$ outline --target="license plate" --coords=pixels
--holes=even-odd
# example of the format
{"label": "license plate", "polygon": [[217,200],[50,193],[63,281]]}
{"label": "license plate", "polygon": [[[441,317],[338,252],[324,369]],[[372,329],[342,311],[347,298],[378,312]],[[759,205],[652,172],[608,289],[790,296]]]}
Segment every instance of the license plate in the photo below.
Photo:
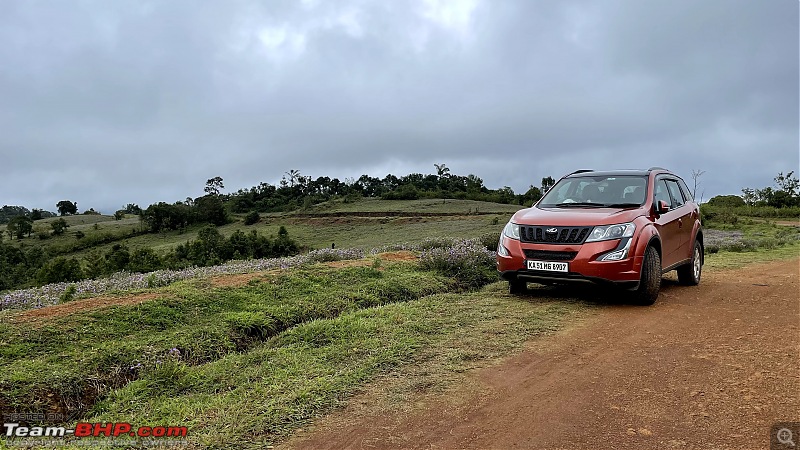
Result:
{"label": "license plate", "polygon": [[553,262],[541,261],[527,260],[527,269],[530,270],[548,271],[555,272],[569,272],[569,263],[563,262]]}

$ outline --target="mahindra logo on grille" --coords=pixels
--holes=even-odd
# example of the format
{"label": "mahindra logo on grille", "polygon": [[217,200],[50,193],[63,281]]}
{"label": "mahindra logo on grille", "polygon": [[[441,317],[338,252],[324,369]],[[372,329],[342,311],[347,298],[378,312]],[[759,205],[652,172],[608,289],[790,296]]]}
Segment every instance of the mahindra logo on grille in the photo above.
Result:
{"label": "mahindra logo on grille", "polygon": [[550,234],[556,233],[558,231],[557,228],[549,228],[545,230],[547,231],[546,232]]}

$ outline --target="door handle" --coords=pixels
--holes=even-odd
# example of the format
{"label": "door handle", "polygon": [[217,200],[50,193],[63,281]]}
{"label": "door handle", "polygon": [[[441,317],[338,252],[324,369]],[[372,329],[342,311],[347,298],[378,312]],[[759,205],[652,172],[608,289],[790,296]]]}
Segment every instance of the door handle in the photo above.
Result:
{"label": "door handle", "polygon": [[678,222],[679,228],[682,228],[682,219],[678,219]]}

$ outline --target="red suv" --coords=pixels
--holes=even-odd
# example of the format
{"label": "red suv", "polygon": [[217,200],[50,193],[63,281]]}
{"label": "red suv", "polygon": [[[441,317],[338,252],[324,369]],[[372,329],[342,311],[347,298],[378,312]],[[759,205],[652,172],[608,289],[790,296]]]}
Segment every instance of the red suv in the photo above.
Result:
{"label": "red suv", "polygon": [[631,290],[635,303],[652,305],[657,299],[663,273],[676,269],[680,283],[688,285],[699,285],[703,261],[703,238],[699,209],[682,179],[664,168],[652,168],[645,171],[635,170],[604,171],[580,170],[563,177],[534,206],[516,212],[502,232],[497,252],[497,268],[502,278],[508,280],[511,294],[523,293],[528,281],[544,284],[571,282],[591,282],[622,287]]}

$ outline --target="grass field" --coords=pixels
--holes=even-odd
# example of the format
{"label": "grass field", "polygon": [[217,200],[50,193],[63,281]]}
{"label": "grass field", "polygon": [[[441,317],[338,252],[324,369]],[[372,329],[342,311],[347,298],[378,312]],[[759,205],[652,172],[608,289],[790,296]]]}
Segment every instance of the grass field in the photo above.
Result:
{"label": "grass field", "polygon": [[800,258],[800,241],[795,242],[774,248],[759,248],[751,251],[743,252],[737,252],[725,251],[714,254],[706,255],[705,260],[705,267],[711,269],[716,269],[735,268],[744,266],[748,264],[762,262],[785,259]]}
{"label": "grass field", "polygon": [[262,448],[334,407],[371,380],[408,367],[429,366],[425,383],[428,390],[443,386],[453,374],[480,365],[521,345],[528,337],[557,330],[565,319],[587,308],[585,304],[571,301],[531,302],[507,296],[501,282],[477,292],[460,292],[454,280],[419,269],[415,262],[378,262],[362,267],[335,268],[315,266],[279,274],[269,274],[229,286],[213,286],[209,280],[184,282],[156,291],[155,298],[144,303],[78,312],[33,323],[17,320],[0,324],[0,409],[6,412],[44,411],[80,412],[89,421],[121,421],[151,425],[168,423],[189,426],[192,448]]}
{"label": "grass field", "polygon": [[[368,249],[391,243],[408,242],[419,242],[428,237],[446,237],[463,238],[476,237],[486,233],[499,233],[505,223],[520,206],[463,200],[429,200],[391,201],[376,199],[363,199],[350,203],[336,202],[321,204],[314,208],[297,212],[301,217],[290,214],[266,214],[260,223],[249,226],[243,225],[241,216],[234,216],[234,222],[217,228],[222,235],[228,236],[237,230],[249,231],[254,230],[267,235],[276,235],[280,226],[285,226],[297,243],[308,248],[329,248],[333,242],[339,248],[354,247]],[[92,252],[106,253],[114,244],[124,244],[132,249],[149,247],[163,254],[180,244],[195,239],[201,226],[193,226],[184,231],[172,231],[131,236],[132,232],[142,229],[137,216],[129,216],[117,222],[110,216],[88,215],[65,216],[70,227],[63,236],[55,236],[41,241],[34,236],[20,241],[9,241],[19,245],[52,249],[59,254],[81,258]],[[439,217],[308,217],[309,213],[330,214],[340,212],[363,212],[368,213],[385,212],[447,214]],[[85,233],[84,244],[102,236],[112,235],[117,238],[89,246],[83,245],[74,237],[77,230]],[[57,217],[35,221],[35,228],[49,229],[49,223]],[[452,217],[448,214],[465,214]],[[490,210],[498,214],[487,214]]]}

